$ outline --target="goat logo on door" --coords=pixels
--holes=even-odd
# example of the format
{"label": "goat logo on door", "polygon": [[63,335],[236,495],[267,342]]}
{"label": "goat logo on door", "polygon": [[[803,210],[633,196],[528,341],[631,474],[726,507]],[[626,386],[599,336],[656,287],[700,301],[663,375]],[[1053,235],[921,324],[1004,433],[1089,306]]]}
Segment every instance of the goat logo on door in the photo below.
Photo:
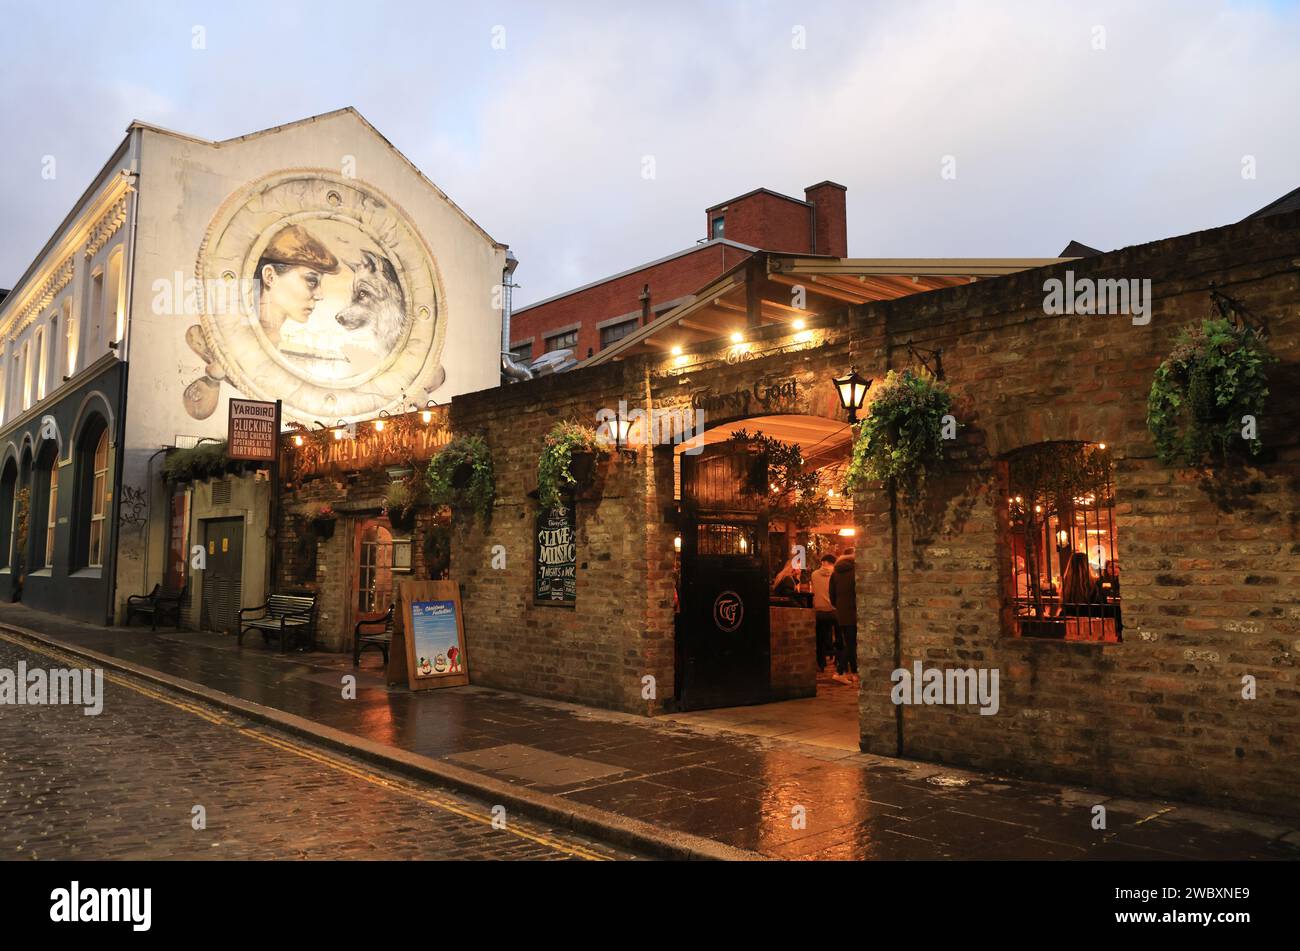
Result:
{"label": "goat logo on door", "polygon": [[718,595],[713,606],[713,615],[716,626],[725,633],[732,633],[740,627],[744,616],[744,607],[742,599],[735,591],[725,590]]}
{"label": "goat logo on door", "polygon": [[186,331],[186,341],[202,363],[200,375],[186,386],[182,400],[191,417],[204,420],[216,410],[224,381],[238,394],[264,400],[283,399],[285,413],[300,420],[354,420],[375,415],[381,409],[401,412],[409,401],[424,405],[446,378],[441,361],[446,316],[436,262],[414,225],[398,207],[373,188],[324,170],[298,170],[276,174],[250,185],[228,200],[213,220],[198,256],[201,320]]}

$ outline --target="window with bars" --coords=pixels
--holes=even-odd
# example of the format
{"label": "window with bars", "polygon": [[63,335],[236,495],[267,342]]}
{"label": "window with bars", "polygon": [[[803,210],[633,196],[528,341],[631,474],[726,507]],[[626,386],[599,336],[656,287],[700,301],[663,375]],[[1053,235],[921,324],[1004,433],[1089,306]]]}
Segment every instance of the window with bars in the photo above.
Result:
{"label": "window with bars", "polygon": [[1025,447],[1005,458],[1008,491],[1003,512],[1006,535],[1004,572],[1007,610],[1014,636],[1117,643],[1122,640],[1119,556],[1115,518],[1113,460],[1104,443],[1054,442]]}
{"label": "window with bars", "polygon": [[620,340],[635,330],[638,325],[638,318],[631,318],[622,322],[600,328],[600,343],[602,349]]}
{"label": "window with bars", "polygon": [[569,331],[546,338],[545,345],[547,353],[555,350],[576,347],[578,333],[577,329]]}

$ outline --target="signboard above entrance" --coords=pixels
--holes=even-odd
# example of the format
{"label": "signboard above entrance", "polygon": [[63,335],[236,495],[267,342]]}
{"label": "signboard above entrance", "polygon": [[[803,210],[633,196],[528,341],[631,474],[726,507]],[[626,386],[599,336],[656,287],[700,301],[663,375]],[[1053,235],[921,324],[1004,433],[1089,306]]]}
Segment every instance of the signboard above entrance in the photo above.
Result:
{"label": "signboard above entrance", "polygon": [[267,402],[231,398],[229,405],[228,442],[227,454],[231,460],[275,461],[280,423],[279,405],[275,402]]}

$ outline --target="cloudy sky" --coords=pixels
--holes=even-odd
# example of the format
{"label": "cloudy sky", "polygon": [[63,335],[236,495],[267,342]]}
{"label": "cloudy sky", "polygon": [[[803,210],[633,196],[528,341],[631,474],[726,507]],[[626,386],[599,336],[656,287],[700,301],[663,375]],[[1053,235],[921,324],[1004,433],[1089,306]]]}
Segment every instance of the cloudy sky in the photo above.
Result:
{"label": "cloudy sky", "polygon": [[[829,178],[848,186],[849,251],[852,256],[1052,256],[1072,238],[1106,249],[1233,222],[1300,184],[1300,6],[1295,2],[1122,1],[801,2],[461,3],[382,2],[52,3],[10,7],[0,41],[0,104],[7,146],[0,150],[0,288],[13,285],[135,119],[218,140],[352,104],[499,241],[510,244],[519,259],[519,305],[683,248],[704,235],[703,208],[761,185],[802,198],[802,187]],[[57,157],[56,179],[40,176],[45,155]],[[194,27],[202,27],[205,49],[193,49]]]}

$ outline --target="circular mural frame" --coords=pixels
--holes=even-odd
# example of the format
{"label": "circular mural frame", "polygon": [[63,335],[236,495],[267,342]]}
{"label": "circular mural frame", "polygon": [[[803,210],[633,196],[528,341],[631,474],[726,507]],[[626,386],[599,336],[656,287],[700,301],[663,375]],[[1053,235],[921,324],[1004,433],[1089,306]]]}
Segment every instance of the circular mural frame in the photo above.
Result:
{"label": "circular mural frame", "polygon": [[243,186],[221,205],[209,225],[196,259],[200,322],[185,334],[190,347],[205,361],[205,375],[188,386],[183,400],[190,415],[203,419],[214,411],[223,379],[245,397],[283,401],[286,415],[306,420],[351,421],[402,408],[405,400],[423,404],[446,379],[442,361],[447,319],[444,288],[434,255],[407,213],[375,186],[325,169],[296,168],[276,171]]}

